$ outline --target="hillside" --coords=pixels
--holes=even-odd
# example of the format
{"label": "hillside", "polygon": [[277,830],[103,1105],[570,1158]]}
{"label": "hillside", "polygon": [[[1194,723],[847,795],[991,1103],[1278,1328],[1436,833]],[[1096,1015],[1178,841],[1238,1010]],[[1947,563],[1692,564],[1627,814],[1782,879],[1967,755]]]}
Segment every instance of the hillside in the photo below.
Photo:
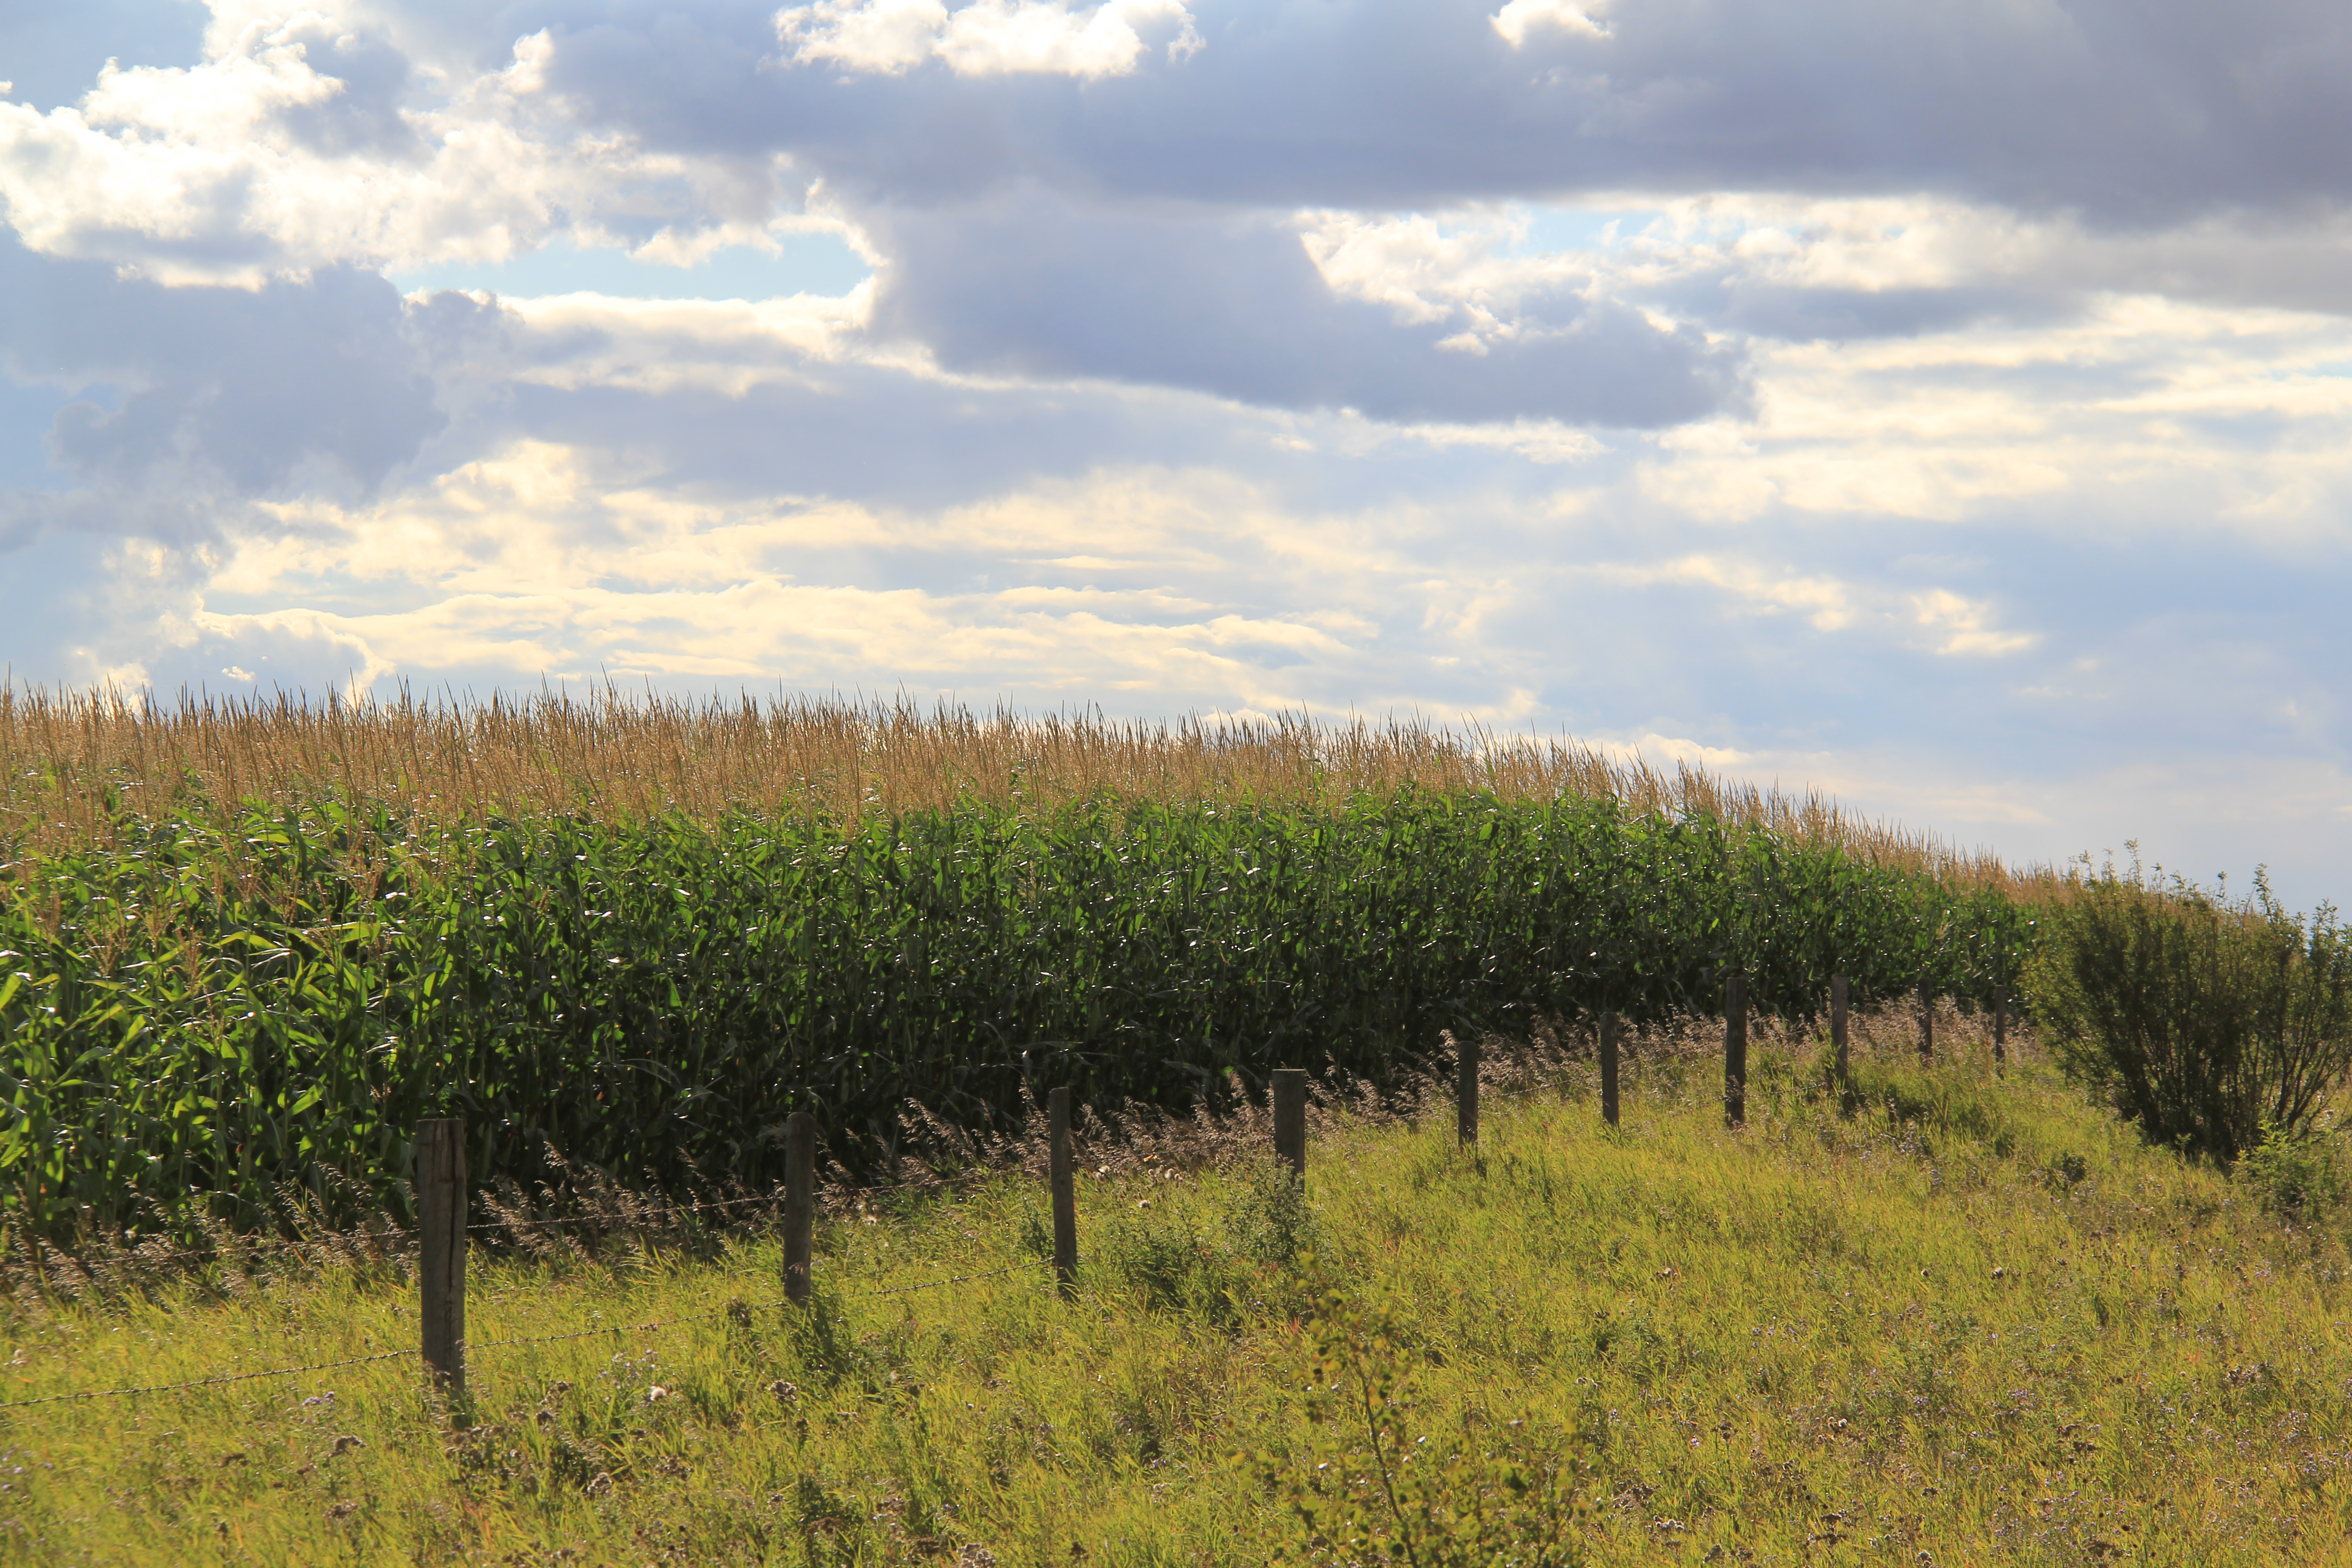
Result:
{"label": "hillside", "polygon": [[[1854,1112],[1822,1093],[1811,1041],[1765,1035],[1755,1054],[1745,1131],[1722,1129],[1706,1025],[1644,1037],[1630,1072],[1622,1131],[1599,1124],[1589,1067],[1566,1060],[1498,1067],[1480,1145],[1459,1151],[1441,1105],[1412,1123],[1321,1111],[1302,1207],[1255,1152],[1263,1130],[1246,1121],[1087,1150],[1076,1298],[1058,1300],[1042,1267],[1044,1188],[1017,1169],[921,1198],[836,1194],[819,1235],[815,1310],[776,1307],[777,1253],[758,1232],[478,1257],[471,1291],[472,1426],[450,1434],[409,1358],[183,1393],[0,1410],[0,1561],[1260,1564],[1286,1544],[1312,1562],[1407,1560],[1318,1548],[1292,1503],[1318,1506],[1324,1541],[1390,1520],[1383,1472],[1404,1510],[1481,1508],[1518,1549],[1494,1561],[2238,1563],[2330,1561],[2351,1521],[2347,1252],[2333,1220],[2268,1213],[2256,1188],[2146,1149],[2024,1053],[1997,1079],[1972,1026],[1947,1016],[1944,1066],[1913,1067],[1908,1020],[1890,1015],[1863,1029]],[[17,1293],[0,1389],[9,1400],[400,1352],[414,1336],[413,1288],[397,1261],[133,1290]],[[1360,1394],[1384,1385],[1393,1392],[1376,1462]],[[1412,1561],[1456,1562],[1425,1532]]]}

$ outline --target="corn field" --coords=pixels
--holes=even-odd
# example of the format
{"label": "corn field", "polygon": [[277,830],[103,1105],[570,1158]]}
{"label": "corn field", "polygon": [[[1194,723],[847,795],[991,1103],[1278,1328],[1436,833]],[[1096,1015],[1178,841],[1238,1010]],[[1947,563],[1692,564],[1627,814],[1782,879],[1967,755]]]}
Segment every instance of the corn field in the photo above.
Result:
{"label": "corn field", "polygon": [[463,1113],[476,1180],[541,1180],[552,1152],[645,1188],[775,1178],[784,1116],[806,1109],[853,1172],[887,1166],[910,1101],[959,1126],[1019,1121],[1037,1091],[1066,1082],[1091,1103],[1184,1107],[1255,1086],[1277,1064],[1390,1082],[1425,1065],[1444,1030],[1511,1032],[1614,1008],[1637,1019],[1713,1006],[1727,973],[1745,971],[1754,1007],[1801,1016],[1822,1007],[1832,970],[1853,977],[1858,1003],[1928,984],[1970,1003],[2011,982],[2034,937],[2032,882],[1923,840],[1685,772],[1670,778],[1575,747],[1499,743],[1410,726],[1135,726],[815,705],[718,709],[545,699],[521,707],[154,706],[0,693],[0,755],[10,783],[0,921],[0,1216],[33,1230],[183,1223],[191,1205],[215,1220],[264,1225],[293,1205],[402,1207],[408,1131],[424,1116]]}

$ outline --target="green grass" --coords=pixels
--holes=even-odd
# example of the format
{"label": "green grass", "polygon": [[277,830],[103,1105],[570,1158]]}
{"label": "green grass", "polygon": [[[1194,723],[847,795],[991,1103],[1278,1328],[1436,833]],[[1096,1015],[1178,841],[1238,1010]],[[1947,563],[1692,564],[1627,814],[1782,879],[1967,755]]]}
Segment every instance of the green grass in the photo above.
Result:
{"label": "green grass", "polygon": [[[1385,1442],[1466,1455],[1454,1480],[1550,1473],[1568,1542],[1591,1562],[2305,1563],[2340,1557],[2352,1513],[2348,1256],[2337,1220],[2289,1226],[2224,1176],[2147,1148],[2031,1063],[1997,1082],[1980,1068],[1859,1064],[1863,1106],[1849,1118],[1816,1089],[1812,1064],[1761,1054],[1744,1132],[1723,1131],[1707,1067],[1661,1062],[1634,1078],[1622,1133],[1603,1131],[1583,1077],[1489,1107],[1477,1152],[1454,1149],[1447,1115],[1414,1127],[1329,1121],[1314,1144],[1305,1210],[1285,1214],[1279,1181],[1244,1161],[1168,1179],[1138,1163],[1081,1186],[1083,1277],[1075,1300],[1057,1300],[1037,1262],[1042,1191],[1013,1174],[886,1216],[838,1215],[820,1231],[818,1310],[725,1309],[777,1296],[778,1249],[753,1238],[710,1258],[476,1261],[472,1339],[715,1313],[678,1327],[475,1353],[471,1428],[454,1432],[409,1361],[173,1395],[0,1411],[0,1563],[1261,1563],[1300,1536],[1292,1502],[1378,1502],[1358,1397],[1365,1380],[1394,1380]],[[7,1320],[0,1394],[8,1398],[404,1348],[415,1333],[409,1287],[394,1275],[335,1272],[226,1291],[191,1285],[111,1305],[19,1299]],[[1014,1274],[894,1297],[862,1292],[1018,1265]],[[1343,1295],[1346,1334],[1298,1315],[1327,1288]],[[1512,1505],[1531,1530],[1549,1508],[1540,1483]],[[1424,1539],[1421,1564],[1458,1560]]]}

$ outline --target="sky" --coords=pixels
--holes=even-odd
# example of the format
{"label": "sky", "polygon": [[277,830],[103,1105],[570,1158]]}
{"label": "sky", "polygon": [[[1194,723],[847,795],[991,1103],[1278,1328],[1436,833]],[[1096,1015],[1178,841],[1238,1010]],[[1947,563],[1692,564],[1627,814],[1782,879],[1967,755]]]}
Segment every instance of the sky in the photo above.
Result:
{"label": "sky", "polygon": [[0,8],[0,660],[18,687],[462,693],[613,682],[677,694],[822,693],[1138,715],[1393,715],[1590,742],[1800,789],[2026,862],[2126,853],[2242,890],[2258,865],[2298,908],[2352,896],[2352,719],[2342,700],[2352,616],[2352,6],[2313,0],[824,0],[784,5],[667,0],[84,0]]}

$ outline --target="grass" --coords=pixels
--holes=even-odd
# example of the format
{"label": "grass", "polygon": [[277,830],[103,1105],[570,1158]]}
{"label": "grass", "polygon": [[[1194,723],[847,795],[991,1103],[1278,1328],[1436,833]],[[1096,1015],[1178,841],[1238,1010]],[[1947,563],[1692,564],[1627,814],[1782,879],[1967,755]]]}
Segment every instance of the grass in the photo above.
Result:
{"label": "grass", "polygon": [[[1548,1521],[1590,1562],[2269,1563],[2337,1560],[2352,1517],[2348,1255],[2336,1217],[2279,1218],[2226,1176],[2143,1146],[2024,1053],[1996,1080],[1969,1024],[1938,1030],[1955,1063],[1911,1066],[1907,1020],[1890,1015],[1862,1032],[1852,1114],[1822,1089],[1813,1042],[1766,1037],[1754,1051],[1748,1128],[1724,1130],[1711,1062],[1654,1038],[1630,1071],[1622,1131],[1599,1125],[1588,1065],[1538,1062],[1488,1106],[1478,1148],[1457,1150],[1442,1108],[1400,1123],[1334,1105],[1319,1111],[1304,1206],[1254,1157],[1248,1122],[1209,1139],[1097,1142],[1080,1195],[1083,1270],[1075,1300],[1057,1300],[1042,1268],[1043,1185],[1007,1169],[960,1193],[835,1205],[818,1238],[820,1300],[812,1311],[775,1309],[778,1248],[756,1235],[702,1247],[477,1259],[468,1310],[473,1342],[709,1314],[673,1327],[474,1352],[469,1424],[456,1428],[408,1360],[174,1394],[0,1411],[0,1563],[1263,1563],[1286,1548],[1318,1561],[1298,1508],[1332,1521],[1385,1507],[1359,1395],[1386,1385],[1381,1458],[1406,1502],[1417,1498],[1405,1450],[1457,1457],[1444,1486],[1532,1479],[1487,1496],[1523,1542]],[[362,1355],[414,1342],[411,1289],[394,1264],[64,1295],[19,1284],[0,1356],[0,1398]],[[871,1293],[1005,1268],[951,1289]],[[1414,1562],[1467,1561],[1424,1536]]]}

